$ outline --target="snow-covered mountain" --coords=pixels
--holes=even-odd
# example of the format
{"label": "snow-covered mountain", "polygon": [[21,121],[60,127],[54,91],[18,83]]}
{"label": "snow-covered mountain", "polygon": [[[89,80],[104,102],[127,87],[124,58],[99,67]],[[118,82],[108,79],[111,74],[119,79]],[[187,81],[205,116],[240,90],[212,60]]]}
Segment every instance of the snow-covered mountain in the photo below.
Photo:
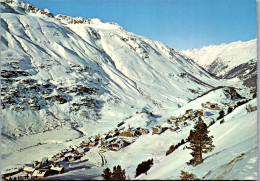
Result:
{"label": "snow-covered mountain", "polygon": [[98,19],[91,19],[73,18],[62,15],[53,16],[48,10],[40,10],[36,7],[22,2],[14,2],[12,3],[1,3],[2,14],[1,19],[1,25],[2,85],[2,104],[3,124],[2,133],[7,136],[16,137],[29,133],[34,133],[73,123],[81,126],[89,122],[95,122],[100,119],[112,119],[116,122],[123,118],[132,114],[139,110],[146,109],[175,109],[186,102],[212,87],[223,83],[214,79],[193,61],[182,56],[175,49],[168,47],[160,42],[153,41],[126,31],[116,23],[103,23]]}
{"label": "snow-covered mountain", "polygon": [[211,73],[219,77],[224,78],[232,78],[237,77],[244,81],[244,84],[249,87],[256,86],[257,70],[257,40],[253,38],[253,40],[245,42],[240,41],[227,44],[224,43],[220,45],[212,45],[205,47],[205,46],[200,49],[190,49],[180,52],[191,58],[201,66]]}
{"label": "snow-covered mountain", "polygon": [[[247,105],[256,106],[256,99],[249,101],[253,96],[243,84],[236,79],[227,80],[214,77],[190,58],[158,41],[154,41],[127,31],[115,22],[105,23],[98,19],[83,19],[79,17],[74,18],[63,15],[54,16],[47,9],[43,10],[23,2],[19,2],[15,0],[6,0],[0,2],[1,14],[1,68],[2,148],[1,152],[2,174],[8,175],[11,171],[24,166],[33,167],[32,163],[45,157],[64,166],[66,171],[62,174],[54,175],[45,179],[58,179],[101,179],[101,172],[107,167],[111,168],[116,165],[121,165],[131,179],[135,179],[134,174],[138,164],[150,158],[154,158],[154,164],[146,175],[142,174],[137,179],[179,179],[180,169],[185,167],[187,171],[195,173],[199,178],[214,179],[256,179],[256,118],[257,112],[246,114]],[[217,122],[209,129],[216,139],[212,142],[217,146],[212,153],[208,153],[205,162],[195,169],[191,166],[187,166],[186,162],[190,157],[188,150],[183,150],[184,144],[168,156],[164,154],[172,144],[176,144],[187,137],[198,117],[190,118],[180,124],[178,128],[168,122],[174,122],[175,118],[184,116],[188,109],[203,112],[203,118],[208,125],[213,119]],[[116,136],[117,131],[134,131],[138,129],[148,129],[150,133],[131,137]],[[90,141],[95,144],[89,147],[87,151],[75,154],[68,150],[78,149],[79,144]],[[218,109],[202,108],[201,104],[209,101],[220,105]],[[123,146],[117,151],[111,151],[109,144],[118,143],[126,142],[128,146]],[[151,130],[152,126],[160,126],[164,129],[162,133],[153,135]],[[220,120],[216,119],[219,115],[220,108],[225,111],[225,123],[220,124]],[[238,164],[247,162],[247,167],[238,175],[240,168]],[[238,105],[233,112],[228,113],[228,105]],[[229,164],[235,158],[242,154],[243,162],[234,161]],[[59,161],[54,160],[60,151],[63,156]],[[21,171],[13,175],[20,176],[25,172]],[[101,137],[107,146],[102,146]],[[75,155],[80,155],[80,159],[76,160]],[[71,156],[65,159],[66,153]],[[217,160],[219,164],[212,164]]]}

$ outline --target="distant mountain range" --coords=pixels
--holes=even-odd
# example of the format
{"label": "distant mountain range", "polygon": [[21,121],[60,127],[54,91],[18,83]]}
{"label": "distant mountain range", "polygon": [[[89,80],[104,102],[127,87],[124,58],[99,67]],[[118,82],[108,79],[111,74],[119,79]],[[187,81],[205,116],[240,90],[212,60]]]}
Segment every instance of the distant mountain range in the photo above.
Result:
{"label": "distant mountain range", "polygon": [[[151,40],[127,31],[115,22],[105,23],[98,19],[84,19],[80,17],[75,18],[64,15],[54,15],[46,9],[42,10],[33,5],[15,0],[2,0],[0,4],[1,12],[1,111],[2,120],[1,137],[2,142],[1,157],[1,176],[6,179],[27,178],[33,173],[48,180],[100,179],[104,169],[120,165],[126,170],[128,179],[176,180],[180,179],[181,170],[194,174],[201,179],[230,180],[239,179],[244,180],[257,179],[257,100],[250,90],[256,91],[256,40],[207,47],[179,52],[161,42]],[[205,122],[202,126],[207,128],[215,146],[212,152],[203,153],[203,162],[195,166],[186,164],[192,157],[191,150],[186,148],[189,144],[189,136],[193,127],[201,118]],[[136,170],[138,165],[142,165],[151,158],[151,165],[137,177]],[[52,175],[43,175],[49,171],[58,169],[64,173]]]}
{"label": "distant mountain range", "polygon": [[231,43],[230,44],[212,45],[205,47],[200,48],[202,49],[190,49],[180,52],[191,58],[197,63],[211,73],[218,77],[228,79],[236,77],[244,81],[244,85],[251,87],[256,87],[257,79],[256,81],[257,75],[257,40],[253,38],[253,40],[245,42],[240,41]]}

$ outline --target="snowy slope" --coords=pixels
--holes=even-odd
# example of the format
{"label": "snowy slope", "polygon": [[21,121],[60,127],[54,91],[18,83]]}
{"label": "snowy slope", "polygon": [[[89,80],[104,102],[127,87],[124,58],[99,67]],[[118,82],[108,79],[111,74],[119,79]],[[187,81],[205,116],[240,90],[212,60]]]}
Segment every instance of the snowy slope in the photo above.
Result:
{"label": "snowy slope", "polygon": [[[246,64],[251,61],[251,64],[254,63],[254,67],[256,66],[257,58],[257,40],[253,38],[253,40],[245,42],[240,41],[231,43],[230,44],[212,45],[205,47],[205,46],[200,49],[187,49],[180,52],[191,58],[200,65],[210,72],[218,76],[229,78],[237,77],[237,75],[230,75],[235,68],[242,65]],[[247,70],[244,70],[239,73],[240,76],[249,72],[252,68],[248,65]]]}
{"label": "snowy slope", "polygon": [[[45,157],[51,157],[62,149],[77,145],[94,135],[103,134],[115,129],[118,123],[124,121],[124,127],[140,127],[150,129],[153,125],[164,124],[169,117],[182,115],[186,109],[201,109],[201,104],[210,101],[217,103],[228,103],[235,101],[222,89],[218,89],[198,98],[197,97],[217,86],[234,86],[240,88],[239,92],[248,99],[252,96],[238,79],[227,80],[215,79],[207,72],[191,59],[160,42],[150,40],[144,37],[128,32],[116,23],[104,23],[97,19],[90,19],[74,18],[63,15],[53,16],[47,9],[43,10],[25,3],[15,1],[11,3],[1,2],[1,86],[2,125],[2,170],[16,166],[20,166]],[[107,150],[103,151],[98,147],[91,148],[79,161],[64,162],[66,173],[46,178],[53,179],[101,179],[102,170],[107,167],[112,167],[119,164],[125,169],[130,178],[134,179],[135,170],[138,164],[150,158],[154,158],[155,164],[145,177],[141,174],[140,178],[178,178],[181,169],[185,164],[186,159],[190,158],[188,149],[183,151],[181,147],[166,158],[165,153],[169,146],[187,138],[188,134],[194,123],[192,121],[190,126],[184,127],[178,132],[165,131],[162,135],[147,134],[136,138],[134,143],[116,152]],[[230,114],[225,124],[211,126],[212,132],[216,139],[216,150],[223,150],[223,155],[229,154],[230,161],[236,156],[244,151],[246,155],[244,160],[253,163],[253,169],[244,171],[246,176],[255,173],[254,158],[256,154],[254,138],[246,145],[243,141],[256,135],[254,130],[247,134],[248,130],[256,127],[256,112],[246,114],[242,106],[239,111],[235,111]],[[234,149],[242,149],[232,154],[228,145],[231,141],[231,136],[237,136],[238,132],[229,131],[230,126],[240,127],[243,133],[243,140],[235,140]],[[195,173],[200,177],[213,178],[223,170],[221,166],[227,162],[215,166],[220,170],[208,175],[199,169]],[[205,119],[208,125],[210,120],[218,116],[218,111],[205,110]],[[171,170],[166,169],[171,157],[178,161],[173,176]],[[241,168],[235,163],[229,177],[226,173],[222,178],[233,178],[235,168]],[[228,139],[224,141],[224,137],[220,137],[221,129],[226,130]],[[253,123],[243,127],[246,119]],[[208,159],[217,160],[221,157],[213,156]],[[252,148],[252,152],[246,152],[248,148]],[[247,178],[240,174],[239,178]],[[227,148],[227,152],[222,149]]]}
{"label": "snowy slope", "polygon": [[14,1],[14,3],[1,3],[1,32],[2,36],[1,43],[2,67],[2,102],[3,124],[2,133],[7,137],[17,137],[27,134],[37,133],[54,129],[61,126],[74,124],[80,126],[93,123],[101,119],[113,126],[121,120],[144,108],[151,110],[177,108],[196,96],[212,87],[225,83],[214,79],[194,62],[182,56],[175,50],[159,42],[152,41],[146,38],[128,32],[115,23],[103,23],[97,19],[90,19],[86,20],[59,15],[55,17],[47,10],[41,10],[26,3],[18,3]]}
{"label": "snowy slope", "polygon": [[[187,149],[183,149],[186,144],[181,146],[171,154],[160,159],[159,163],[157,163],[148,171],[147,175],[142,175],[137,179],[160,179],[175,180],[180,179],[180,172],[183,170],[194,174],[201,179],[211,180],[212,179],[222,180],[239,179],[239,180],[256,179],[257,177],[257,111],[247,114],[245,109],[246,105],[244,105],[239,107],[228,116],[224,117],[226,123],[220,124],[217,121],[210,129],[210,135],[214,135],[213,143],[215,146],[214,150],[204,155],[204,162],[196,167],[186,165],[186,163],[193,157],[189,154],[191,151]],[[256,98],[249,103],[253,106],[257,104]]]}

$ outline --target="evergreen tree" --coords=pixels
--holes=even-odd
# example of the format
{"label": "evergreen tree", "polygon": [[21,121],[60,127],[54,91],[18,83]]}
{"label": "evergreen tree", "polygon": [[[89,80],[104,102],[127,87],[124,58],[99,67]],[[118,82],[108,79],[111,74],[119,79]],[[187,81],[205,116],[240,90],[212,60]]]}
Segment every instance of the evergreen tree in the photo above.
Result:
{"label": "evergreen tree", "polygon": [[232,112],[233,111],[232,107],[228,107],[228,112],[227,110],[228,114]]}
{"label": "evergreen tree", "polygon": [[193,157],[188,164],[190,164],[194,165],[199,164],[203,162],[202,153],[206,153],[213,150],[214,147],[213,142],[212,140],[213,136],[208,136],[209,131],[207,130],[207,126],[201,118],[200,117],[198,121],[194,126],[194,130],[191,130],[190,133],[189,137],[190,141],[190,146],[187,147],[187,148],[192,150],[192,152],[191,154]]}
{"label": "evergreen tree", "polygon": [[122,170],[120,165],[116,166],[114,166],[112,175],[112,179],[115,180],[126,180],[125,170]]}
{"label": "evergreen tree", "polygon": [[223,118],[225,114],[223,110],[222,109],[219,113],[219,117],[216,119],[218,120]]}
{"label": "evergreen tree", "polygon": [[103,170],[103,174],[101,174],[104,180],[112,180],[112,173],[109,168],[107,168]]}
{"label": "evergreen tree", "polygon": [[135,177],[137,177],[143,173],[145,173],[150,169],[153,164],[153,159],[153,158],[146,161],[144,161],[138,165],[136,169],[136,173]]}
{"label": "evergreen tree", "polygon": [[196,176],[195,174],[189,173],[182,170],[181,171],[181,177],[180,175],[181,180],[199,180]]}

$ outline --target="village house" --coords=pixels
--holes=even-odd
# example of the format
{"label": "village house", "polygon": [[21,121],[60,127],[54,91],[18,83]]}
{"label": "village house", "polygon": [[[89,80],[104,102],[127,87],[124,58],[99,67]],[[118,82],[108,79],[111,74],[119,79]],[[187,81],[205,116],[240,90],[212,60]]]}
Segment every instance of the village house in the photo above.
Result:
{"label": "village house", "polygon": [[45,166],[48,162],[48,157],[44,157],[44,159],[43,157],[40,163],[40,167]]}
{"label": "village house", "polygon": [[94,147],[96,144],[96,142],[94,142],[90,141],[88,145],[90,147]]}
{"label": "village house", "polygon": [[83,140],[81,144],[80,142],[80,147],[84,148],[82,147],[88,147],[89,146],[89,142],[84,141]]}
{"label": "village house", "polygon": [[128,145],[125,141],[121,140],[120,140],[118,141],[117,141],[111,144],[111,146],[110,150],[115,151],[117,151],[122,148]]}
{"label": "village house", "polygon": [[62,173],[64,172],[64,167],[62,166],[55,165],[57,166],[52,165],[50,169],[52,172],[61,174]]}
{"label": "village house", "polygon": [[49,176],[47,175],[51,172],[47,169],[38,169],[40,170],[35,170],[32,175],[32,179],[41,179],[47,176]]}
{"label": "village house", "polygon": [[185,119],[185,117],[183,116],[181,117],[179,117],[178,120],[179,122],[183,122]]}
{"label": "village house", "polygon": [[232,102],[228,104],[228,107],[232,107],[230,108],[234,109],[236,105],[235,102]]}
{"label": "village house", "polygon": [[152,135],[155,134],[160,134],[162,132],[162,128],[159,126],[156,126],[152,127]]}
{"label": "village house", "polygon": [[142,135],[148,134],[149,132],[149,130],[147,129],[141,128],[137,128],[137,131]]}
{"label": "village house", "polygon": [[32,173],[34,172],[36,168],[32,167],[25,167],[24,166],[23,171],[30,174],[34,174]]}
{"label": "village house", "polygon": [[132,131],[128,130],[126,131],[124,131],[119,134],[119,136],[132,137],[136,136],[135,135],[135,132],[131,130]]}
{"label": "village house", "polygon": [[246,106],[247,113],[249,113],[257,110],[257,106],[252,106],[249,104],[247,105]]}
{"label": "village house", "polygon": [[6,178],[14,175],[24,170],[22,169],[24,168],[20,167],[18,168],[13,168],[5,170],[2,170],[1,172],[1,176],[3,179],[7,179]]}
{"label": "village house", "polygon": [[197,110],[197,116],[199,117],[203,116],[203,110]]}
{"label": "village house", "polygon": [[83,148],[77,148],[75,151],[75,153],[80,154],[84,154],[85,152]]}
{"label": "village house", "polygon": [[99,141],[100,139],[100,135],[98,134],[99,135],[95,135],[95,141]]}

